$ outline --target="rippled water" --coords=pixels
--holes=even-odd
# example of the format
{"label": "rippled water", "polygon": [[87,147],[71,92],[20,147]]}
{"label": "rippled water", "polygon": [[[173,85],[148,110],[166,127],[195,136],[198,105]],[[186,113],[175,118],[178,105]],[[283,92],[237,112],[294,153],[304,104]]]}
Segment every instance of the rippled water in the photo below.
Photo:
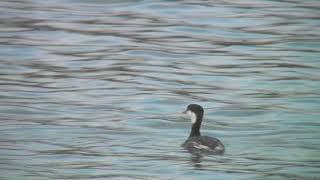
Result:
{"label": "rippled water", "polygon": [[[53,1],[31,0],[0,1],[0,179],[214,179],[311,179],[320,177],[320,59],[320,1],[219,0],[215,1],[111,1],[57,0]],[[191,121],[180,113],[190,103],[199,103],[205,107],[205,117],[202,133],[222,139],[226,147],[226,155],[195,158],[179,146],[188,137]]]}

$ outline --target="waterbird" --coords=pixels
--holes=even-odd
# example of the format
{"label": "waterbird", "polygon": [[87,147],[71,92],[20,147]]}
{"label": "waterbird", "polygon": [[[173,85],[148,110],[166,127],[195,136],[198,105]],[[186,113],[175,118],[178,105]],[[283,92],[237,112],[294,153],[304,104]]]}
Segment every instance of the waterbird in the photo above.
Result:
{"label": "waterbird", "polygon": [[200,105],[196,104],[191,104],[187,106],[187,109],[182,113],[189,115],[191,119],[192,126],[190,134],[188,138],[182,145],[185,149],[194,154],[199,154],[197,155],[206,154],[223,154],[225,150],[224,146],[220,140],[219,139],[207,136],[201,136],[200,130],[202,121],[203,119],[204,111],[202,107]]}

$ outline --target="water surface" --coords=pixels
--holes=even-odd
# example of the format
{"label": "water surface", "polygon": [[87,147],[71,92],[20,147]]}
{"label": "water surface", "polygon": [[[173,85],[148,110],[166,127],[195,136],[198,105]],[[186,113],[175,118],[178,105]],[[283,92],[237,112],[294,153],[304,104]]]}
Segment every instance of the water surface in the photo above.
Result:
{"label": "water surface", "polygon": [[[319,179],[320,159],[320,60],[320,1],[276,1],[266,0],[252,1],[248,0],[194,1],[108,1],[96,0],[92,1],[58,0],[51,1],[31,0],[0,1],[0,179],[201,179]],[[209,156],[197,158],[184,151],[180,145],[189,135],[190,121],[180,113],[191,103],[198,103],[205,107],[205,116],[202,133],[219,138],[226,146],[225,156]]]}

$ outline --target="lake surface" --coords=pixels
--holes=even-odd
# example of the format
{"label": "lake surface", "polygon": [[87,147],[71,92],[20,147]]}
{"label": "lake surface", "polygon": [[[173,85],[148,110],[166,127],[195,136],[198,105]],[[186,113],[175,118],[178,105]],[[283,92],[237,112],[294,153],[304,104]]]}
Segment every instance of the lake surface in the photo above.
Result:
{"label": "lake surface", "polygon": [[[51,1],[33,0],[5,0],[0,3],[0,179],[214,179],[229,180],[240,179],[316,179],[320,177],[320,12],[320,1],[223,0],[211,1],[153,1],[55,0]],[[189,134],[191,121],[181,113],[189,103],[200,103],[205,109],[205,117],[201,133],[218,138],[225,144],[226,150],[224,156],[206,156],[199,158],[193,156],[180,147]]]}

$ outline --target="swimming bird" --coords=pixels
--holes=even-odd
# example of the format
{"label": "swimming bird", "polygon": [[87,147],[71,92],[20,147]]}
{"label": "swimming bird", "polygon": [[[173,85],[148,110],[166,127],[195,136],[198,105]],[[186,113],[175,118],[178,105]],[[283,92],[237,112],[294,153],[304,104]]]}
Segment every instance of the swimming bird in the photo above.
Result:
{"label": "swimming bird", "polygon": [[188,138],[182,145],[185,149],[194,154],[223,154],[225,149],[223,143],[222,145],[221,141],[216,138],[211,137],[207,136],[201,136],[200,131],[202,121],[204,112],[203,108],[200,105],[196,104],[190,104],[184,112],[184,113],[189,115],[191,119],[192,126],[190,134]]}

